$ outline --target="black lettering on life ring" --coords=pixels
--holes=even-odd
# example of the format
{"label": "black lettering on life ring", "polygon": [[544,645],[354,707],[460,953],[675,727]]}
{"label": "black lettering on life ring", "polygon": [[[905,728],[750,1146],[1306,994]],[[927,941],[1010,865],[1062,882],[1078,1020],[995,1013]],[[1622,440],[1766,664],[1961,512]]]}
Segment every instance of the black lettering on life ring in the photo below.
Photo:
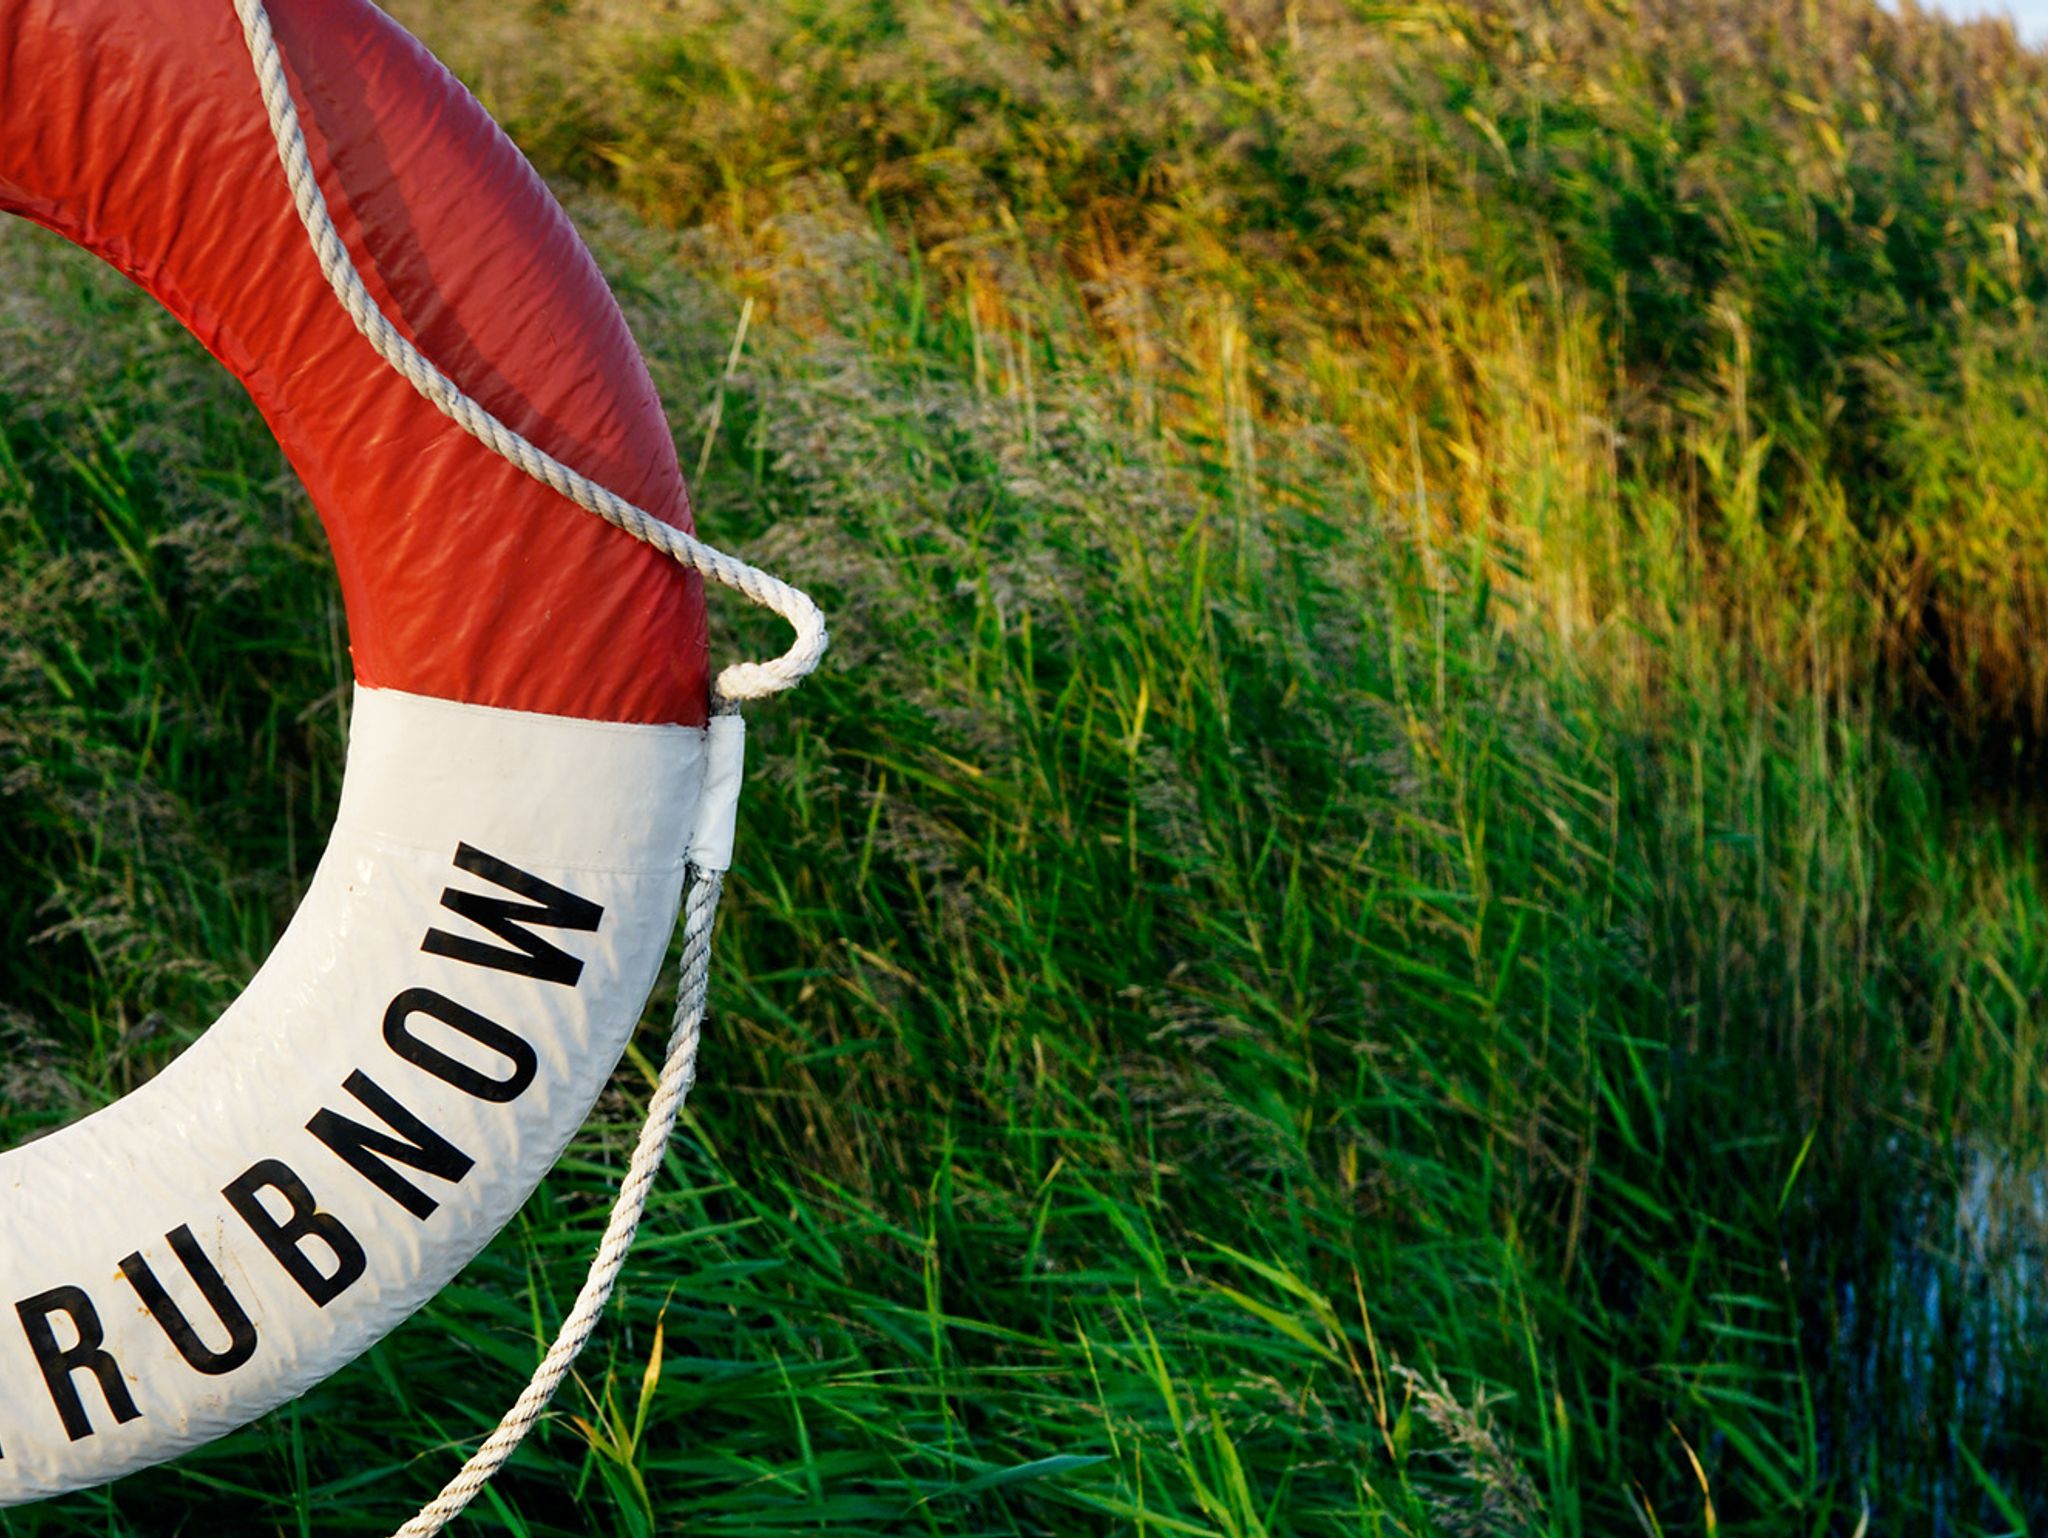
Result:
{"label": "black lettering on life ring", "polygon": [[353,1071],[343,1088],[399,1134],[395,1138],[325,1107],[307,1123],[307,1130],[352,1168],[422,1222],[436,1211],[440,1203],[386,1160],[399,1162],[453,1184],[462,1181],[476,1162],[434,1131],[362,1071]]}
{"label": "black lettering on life ring", "polygon": [[[123,1424],[141,1417],[115,1359],[104,1348],[104,1328],[87,1293],[80,1287],[65,1284],[16,1303],[16,1310],[60,1420],[72,1443],[94,1435],[94,1429],[73,1375],[84,1370],[94,1375],[116,1423]],[[59,1346],[51,1320],[58,1312],[67,1316],[78,1337],[70,1347]]]}
{"label": "black lettering on life ring", "polygon": [[182,1225],[165,1236],[168,1244],[229,1336],[226,1350],[214,1350],[202,1340],[180,1305],[172,1297],[139,1250],[120,1261],[120,1269],[185,1362],[203,1375],[218,1376],[231,1372],[253,1358],[259,1342],[254,1324],[188,1226]]}
{"label": "black lettering on life ring", "polygon": [[[538,1057],[530,1043],[487,1017],[428,988],[413,988],[400,993],[387,1008],[384,1025],[385,1041],[398,1056],[475,1098],[495,1103],[509,1103],[528,1089],[538,1072]],[[425,1041],[413,1032],[409,1021],[414,1014],[426,1014],[507,1060],[512,1070],[504,1079],[493,1078]]]}
{"label": "black lettering on life ring", "polygon": [[[574,987],[585,962],[523,927],[528,924],[577,932],[597,932],[604,907],[462,842],[453,857],[456,867],[518,895],[525,902],[444,888],[442,905],[505,943],[500,946],[430,928],[420,949],[465,963]],[[384,1037],[394,1054],[476,1099],[502,1104],[518,1099],[537,1077],[538,1057],[531,1044],[491,1019],[427,987],[400,992],[385,1012]],[[366,1273],[364,1245],[339,1219],[321,1209],[292,1167],[275,1158],[260,1160],[223,1189],[222,1196],[314,1304],[324,1309]],[[399,1164],[454,1185],[467,1177],[475,1162],[359,1069],[342,1087],[389,1128],[389,1133],[324,1107],[306,1125],[310,1133],[359,1174],[423,1222],[440,1203],[398,1169]],[[96,1434],[76,1376],[91,1373],[117,1425],[141,1418],[88,1293],[68,1284],[16,1303],[16,1311],[64,1429],[74,1443]],[[207,1344],[139,1249],[120,1262],[119,1269],[183,1360],[197,1372],[214,1377],[231,1373],[251,1360],[260,1345],[256,1326],[188,1225],[180,1225],[165,1240],[228,1338],[221,1350]],[[410,1021],[423,1013],[507,1062],[506,1076],[493,1078],[418,1036]],[[65,1315],[77,1340],[62,1347],[52,1320]],[[266,1190],[282,1197],[290,1213],[281,1219],[262,1198]]]}
{"label": "black lettering on life ring", "polygon": [[530,899],[526,904],[446,887],[440,903],[514,947],[510,950],[436,929],[429,930],[421,946],[424,952],[568,986],[577,984],[584,962],[522,927],[523,922],[572,931],[596,932],[604,912],[601,905],[563,889],[462,842],[453,857],[456,867]]}
{"label": "black lettering on life ring", "polygon": [[[362,1277],[367,1267],[367,1257],[359,1240],[334,1215],[319,1210],[311,1193],[290,1166],[275,1158],[259,1161],[223,1189],[223,1195],[257,1237],[319,1308],[324,1308]],[[289,1218],[280,1222],[257,1194],[266,1189],[282,1194],[292,1211]],[[333,1269],[324,1269],[303,1247],[312,1238],[331,1253]]]}

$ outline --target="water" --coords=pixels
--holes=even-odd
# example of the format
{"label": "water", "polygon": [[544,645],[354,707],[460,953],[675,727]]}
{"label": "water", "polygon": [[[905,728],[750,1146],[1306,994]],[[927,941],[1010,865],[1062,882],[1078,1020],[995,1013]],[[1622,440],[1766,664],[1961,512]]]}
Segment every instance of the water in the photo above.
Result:
{"label": "water", "polygon": [[1932,1157],[1914,1157],[1901,1139],[1892,1139],[1872,1169],[1882,1183],[1898,1175],[1893,1199],[1835,1235],[1833,1318],[1813,1321],[1832,1346],[1818,1412],[1837,1473],[1866,1495],[1873,1513],[1872,1534],[1906,1530],[1882,1518],[1925,1511],[1936,1534],[2010,1531],[2015,1526],[1992,1486],[2035,1533],[2048,1524],[2048,1354],[2040,1328],[2048,1318],[2048,1164],[1984,1143],[1966,1143]]}

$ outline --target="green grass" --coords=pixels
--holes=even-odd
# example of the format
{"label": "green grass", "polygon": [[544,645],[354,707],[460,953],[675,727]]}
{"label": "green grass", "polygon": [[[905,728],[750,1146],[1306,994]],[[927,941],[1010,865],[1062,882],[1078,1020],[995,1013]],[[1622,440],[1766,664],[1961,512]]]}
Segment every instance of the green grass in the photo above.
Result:
{"label": "green grass", "polygon": [[[1635,51],[1507,10],[901,7],[808,5],[411,13],[565,185],[656,369],[708,533],[810,586],[834,616],[834,656],[798,697],[759,711],[702,1081],[622,1292],[577,1383],[471,1524],[515,1534],[1982,1534],[2048,1527],[2048,1370],[2037,1349],[2048,913],[2033,804],[2006,744],[2032,752],[2025,636],[2040,575],[2028,270],[1994,293],[1965,260],[1913,266],[1924,231],[1989,228],[2006,193],[1938,90],[1884,73],[1909,42],[1985,95],[1984,121],[2019,135],[2041,66],[1978,34],[1848,12],[1837,34],[1777,44],[1743,7],[1663,15]],[[253,412],[163,315],[76,253],[14,226],[0,232],[0,1042],[0,1143],[121,1095],[192,1038],[255,966],[309,874],[338,786],[346,654],[320,532]],[[242,1435],[115,1487],[0,1516],[2,1534],[386,1533],[442,1481],[514,1394],[579,1277],[649,1084],[653,1024],[570,1160],[461,1282],[357,1366]],[[1835,255],[1809,119],[1865,122],[1856,90],[1889,105],[1849,176],[1935,187]],[[1833,85],[1718,67],[1745,48],[1812,63]],[[720,656],[771,647],[772,627],[720,606]]]}

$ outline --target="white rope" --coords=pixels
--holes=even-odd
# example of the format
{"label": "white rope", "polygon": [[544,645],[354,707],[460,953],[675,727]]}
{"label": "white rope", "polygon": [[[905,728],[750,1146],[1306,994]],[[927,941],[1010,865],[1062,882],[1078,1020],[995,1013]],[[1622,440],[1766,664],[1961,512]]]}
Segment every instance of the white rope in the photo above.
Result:
{"label": "white rope", "polygon": [[[713,701],[720,711],[789,689],[815,669],[828,643],[823,614],[804,592],[663,522],[545,453],[466,395],[399,332],[366,288],[333,222],[315,175],[263,0],[235,1],[287,180],[324,276],[356,326],[384,360],[434,406],[487,447],[587,511],[785,618],[797,633],[793,645],[779,658],[729,665],[716,678]],[[554,1397],[589,1338],[610,1298],[637,1231],[679,1113],[694,1081],[708,988],[711,935],[723,883],[723,872],[693,863],[683,919],[683,945],[676,1012],[663,1066],[609,1221],[578,1298],[523,1393],[461,1470],[394,1538],[432,1538],[458,1516],[521,1445]]]}
{"label": "white rope", "polygon": [[614,526],[783,617],[797,631],[794,645],[777,659],[728,665],[717,677],[714,693],[721,704],[757,699],[789,689],[815,669],[828,644],[823,614],[803,591],[662,521],[545,453],[469,397],[417,349],[384,314],[364,284],[336,228],[316,178],[263,0],[235,0],[288,184],[324,276],[360,332],[387,363],[457,425],[521,470]]}
{"label": "white rope", "polygon": [[695,871],[685,907],[683,955],[676,1017],[659,1082],[609,1221],[581,1292],[548,1352],[516,1402],[458,1475],[393,1538],[432,1538],[460,1514],[523,1442],[571,1369],[609,1299],[638,1228],[676,1119],[693,1083],[707,992],[711,933],[723,881],[720,872]]}

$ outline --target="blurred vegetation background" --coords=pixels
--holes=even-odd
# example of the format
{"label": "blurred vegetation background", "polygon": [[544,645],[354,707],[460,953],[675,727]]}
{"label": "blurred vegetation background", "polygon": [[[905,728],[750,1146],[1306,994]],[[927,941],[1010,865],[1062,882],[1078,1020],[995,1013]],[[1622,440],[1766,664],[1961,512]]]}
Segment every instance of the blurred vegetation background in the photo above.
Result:
{"label": "blurred vegetation background", "polygon": [[[696,1107],[596,1358],[473,1527],[523,1534],[2007,1534],[2048,1530],[2048,906],[2037,779],[2048,756],[2047,64],[2008,31],[1850,0],[1523,0],[1417,5],[1356,0],[403,0],[392,9],[464,77],[565,196],[619,291],[666,398],[706,532],[812,587],[834,615],[834,658],[800,697],[761,712]],[[319,527],[251,407],[172,321],[75,252],[10,226],[0,257],[0,1142],[64,1121],[133,1087],[199,1031],[260,960],[311,871],[335,800],[346,711],[346,642]],[[457,1288],[344,1376],[229,1442],[108,1490],[0,1517],[5,1535],[387,1531],[492,1423],[575,1284],[649,1082],[640,1048],[572,1160]],[[724,605],[717,646],[758,650],[774,632]]]}

